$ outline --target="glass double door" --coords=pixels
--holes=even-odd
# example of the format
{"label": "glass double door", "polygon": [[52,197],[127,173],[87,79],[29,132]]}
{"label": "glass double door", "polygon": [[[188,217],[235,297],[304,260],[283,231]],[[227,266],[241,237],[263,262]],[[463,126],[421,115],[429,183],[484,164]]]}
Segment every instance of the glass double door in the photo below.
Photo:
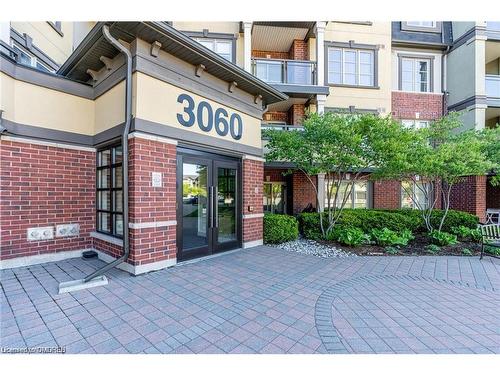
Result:
{"label": "glass double door", "polygon": [[240,186],[240,161],[216,157],[217,155],[192,152],[190,153],[179,153],[177,163],[177,219],[178,227],[177,234],[178,260],[190,259],[240,247],[241,229]]}

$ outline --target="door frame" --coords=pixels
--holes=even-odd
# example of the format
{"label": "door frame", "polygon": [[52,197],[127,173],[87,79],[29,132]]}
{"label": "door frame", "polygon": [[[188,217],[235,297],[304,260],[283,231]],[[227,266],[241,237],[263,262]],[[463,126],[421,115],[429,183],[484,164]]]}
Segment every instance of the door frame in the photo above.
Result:
{"label": "door frame", "polygon": [[[243,195],[242,176],[242,164],[241,159],[198,149],[186,148],[179,146],[177,147],[176,172],[176,211],[177,227],[176,236],[177,260],[181,261],[214,254],[224,251],[241,248],[242,244],[243,221],[242,212]],[[190,162],[208,165],[207,188],[207,192],[210,192],[216,181],[216,166],[219,164],[236,166],[237,170],[237,175],[236,182],[237,186],[236,227],[237,240],[219,245],[216,242],[217,236],[213,234],[217,230],[210,225],[212,219],[215,200],[214,196],[209,197],[210,201],[208,207],[207,223],[208,246],[199,249],[193,250],[183,256],[183,209],[182,205],[183,171],[183,164],[184,160]]]}

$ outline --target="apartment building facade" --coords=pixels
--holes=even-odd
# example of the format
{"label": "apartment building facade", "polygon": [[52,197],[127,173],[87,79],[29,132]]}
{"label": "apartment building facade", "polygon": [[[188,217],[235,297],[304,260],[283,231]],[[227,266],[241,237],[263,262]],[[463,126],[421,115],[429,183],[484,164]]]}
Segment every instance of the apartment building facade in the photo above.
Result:
{"label": "apartment building facade", "polygon": [[[447,22],[261,22],[14,22],[1,24],[1,125],[2,178],[1,259],[3,268],[81,255],[83,250],[95,249],[106,262],[121,256],[124,247],[123,146],[119,137],[126,123],[126,58],[103,35],[103,26],[109,27],[110,34],[132,54],[131,128],[129,138],[129,220],[130,258],[121,267],[135,274],[170,266],[181,260],[262,243],[262,219],[265,212],[296,214],[307,209],[318,209],[315,194],[308,178],[298,171],[285,175],[291,165],[264,162],[265,140],[261,140],[261,129],[278,128],[284,131],[297,130],[308,113],[331,111],[391,115],[409,126],[424,126],[450,110],[461,110],[467,123],[475,127],[494,126],[500,94],[495,91],[500,42],[492,37],[491,27]],[[404,194],[399,181],[367,182],[354,185],[347,206],[359,208],[396,208],[412,206],[412,199]],[[484,218],[486,208],[500,208],[498,189],[487,185],[487,176],[472,176],[456,189],[453,206]],[[473,76],[478,88],[472,95],[459,87],[463,76]],[[319,208],[324,208],[324,176],[311,176],[320,193]]]}

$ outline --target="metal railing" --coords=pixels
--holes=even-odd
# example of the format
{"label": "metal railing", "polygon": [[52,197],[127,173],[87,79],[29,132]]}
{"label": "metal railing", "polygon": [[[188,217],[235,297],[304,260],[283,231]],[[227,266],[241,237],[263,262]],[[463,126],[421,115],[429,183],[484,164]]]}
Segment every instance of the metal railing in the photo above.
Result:
{"label": "metal railing", "polygon": [[255,76],[268,83],[283,84],[312,85],[316,85],[316,63],[313,61],[274,59],[252,59],[252,71]]}
{"label": "metal railing", "polygon": [[485,89],[487,97],[498,98],[500,98],[500,75],[486,75],[485,82]]}
{"label": "metal railing", "polygon": [[261,123],[262,138],[264,139],[268,139],[265,135],[265,131],[268,130],[292,131],[300,131],[304,130],[302,125],[298,125],[278,124],[273,124],[263,123],[262,125]]}

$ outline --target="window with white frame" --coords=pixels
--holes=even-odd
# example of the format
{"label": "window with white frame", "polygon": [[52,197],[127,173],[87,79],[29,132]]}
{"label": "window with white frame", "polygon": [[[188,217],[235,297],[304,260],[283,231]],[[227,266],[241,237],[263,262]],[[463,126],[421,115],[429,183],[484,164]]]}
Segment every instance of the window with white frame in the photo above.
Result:
{"label": "window with white frame", "polygon": [[411,128],[420,129],[425,128],[429,126],[429,121],[427,120],[408,120],[404,119],[406,120],[401,120],[403,127],[407,128]]}
{"label": "window with white frame", "polygon": [[402,57],[400,66],[401,70],[400,77],[400,88],[402,91],[419,92],[432,92],[430,75],[431,73],[431,59],[418,58]]}
{"label": "window with white frame", "polygon": [[329,47],[327,51],[328,65],[328,84],[340,84],[358,86],[375,86],[375,51],[371,50]]}
{"label": "window with white frame", "polygon": [[233,60],[233,41],[229,39],[224,39],[202,38],[193,38],[198,42],[219,55],[232,62]]}
{"label": "window with white frame", "polygon": [[[336,204],[337,208],[340,208],[345,199],[345,208],[368,208],[368,181],[363,181],[352,183],[352,181],[346,181],[341,181],[338,192]],[[336,191],[336,186],[330,186],[330,205],[333,205]],[[325,182],[325,209],[329,208],[328,207],[328,187]]]}
{"label": "window with white frame", "polygon": [[39,59],[17,43],[12,40],[12,48],[17,54],[19,63],[22,64],[34,67],[40,70],[53,73],[54,69],[51,68],[39,60]]}
{"label": "window with white frame", "polygon": [[422,182],[418,182],[414,183],[413,182],[403,181],[401,184],[401,208],[423,209],[428,207],[428,199],[430,191],[430,185],[426,183]]}
{"label": "window with white frame", "polygon": [[409,26],[415,27],[432,28],[436,28],[437,26],[437,22],[433,21],[408,21],[405,23]]}

